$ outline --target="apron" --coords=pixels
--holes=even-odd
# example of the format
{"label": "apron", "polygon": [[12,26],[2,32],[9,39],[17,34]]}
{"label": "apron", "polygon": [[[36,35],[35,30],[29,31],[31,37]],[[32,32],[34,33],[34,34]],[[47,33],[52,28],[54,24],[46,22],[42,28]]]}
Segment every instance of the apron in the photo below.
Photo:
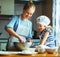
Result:
{"label": "apron", "polygon": [[[19,20],[18,26],[16,31],[17,35],[18,33],[24,41],[25,43],[26,41],[26,36],[28,36],[29,32],[29,30],[27,26],[22,25],[20,21]],[[10,47],[14,47],[14,42],[20,42],[18,38],[11,36],[9,39],[9,45]],[[31,46],[32,42],[31,42],[27,44],[31,45],[29,46]]]}

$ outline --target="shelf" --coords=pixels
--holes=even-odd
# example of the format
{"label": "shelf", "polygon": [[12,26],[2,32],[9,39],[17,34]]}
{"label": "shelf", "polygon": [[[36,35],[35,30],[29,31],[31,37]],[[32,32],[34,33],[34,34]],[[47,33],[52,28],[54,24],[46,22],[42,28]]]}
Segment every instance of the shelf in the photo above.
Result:
{"label": "shelf", "polygon": [[10,20],[13,15],[0,15],[0,20]]}

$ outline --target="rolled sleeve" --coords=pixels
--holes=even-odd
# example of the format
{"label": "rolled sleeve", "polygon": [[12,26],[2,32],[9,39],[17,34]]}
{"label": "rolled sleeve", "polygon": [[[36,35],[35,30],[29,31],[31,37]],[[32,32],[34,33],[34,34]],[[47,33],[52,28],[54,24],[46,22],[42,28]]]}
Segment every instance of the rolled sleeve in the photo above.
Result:
{"label": "rolled sleeve", "polygon": [[15,23],[17,19],[17,16],[13,16],[8,24],[6,24],[5,28],[9,28],[8,27],[13,29]]}

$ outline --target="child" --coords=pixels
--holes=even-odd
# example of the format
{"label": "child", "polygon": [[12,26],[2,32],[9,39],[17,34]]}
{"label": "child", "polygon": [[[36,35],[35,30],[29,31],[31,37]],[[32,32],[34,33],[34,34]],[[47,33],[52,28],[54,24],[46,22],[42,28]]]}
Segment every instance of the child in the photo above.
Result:
{"label": "child", "polygon": [[[28,20],[31,16],[32,18],[32,16],[35,11],[35,7],[36,9],[35,5],[32,0],[30,0],[24,5],[23,10],[23,12],[18,16],[20,17],[16,16],[12,17],[12,19],[5,27],[6,32],[7,31],[10,36],[10,38],[9,39],[6,47],[8,51],[16,51],[15,45],[14,44],[15,42],[19,42],[23,44],[26,40],[27,42],[31,44],[28,45],[31,45],[32,41],[31,42],[32,38],[31,40],[32,36],[32,22],[29,20]],[[18,24],[18,28],[17,26]],[[19,46],[20,46],[20,45],[19,44]]]}
{"label": "child", "polygon": [[45,45],[49,47],[54,47],[55,45],[53,35],[52,28],[53,27],[49,26],[50,22],[50,20],[47,16],[41,15],[43,16],[39,16],[37,19],[38,30],[40,31],[39,37],[40,39],[40,45]]}

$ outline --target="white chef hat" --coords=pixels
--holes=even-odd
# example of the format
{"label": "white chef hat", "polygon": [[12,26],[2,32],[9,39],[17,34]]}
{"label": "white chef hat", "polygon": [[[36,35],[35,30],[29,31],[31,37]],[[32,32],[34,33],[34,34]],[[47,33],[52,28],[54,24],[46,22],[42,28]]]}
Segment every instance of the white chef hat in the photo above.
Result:
{"label": "white chef hat", "polygon": [[46,26],[50,24],[50,20],[47,16],[43,15],[38,17],[37,18],[37,23],[39,23]]}

